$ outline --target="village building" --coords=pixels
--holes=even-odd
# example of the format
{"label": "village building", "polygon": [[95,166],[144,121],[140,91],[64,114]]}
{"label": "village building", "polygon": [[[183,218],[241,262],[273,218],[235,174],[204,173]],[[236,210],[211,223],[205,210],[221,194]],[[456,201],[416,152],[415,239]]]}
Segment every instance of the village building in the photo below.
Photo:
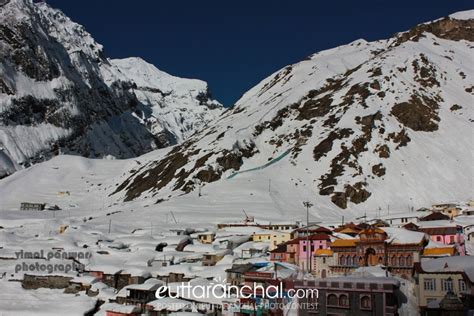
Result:
{"label": "village building", "polygon": [[152,267],[166,267],[174,264],[174,257],[173,255],[169,255],[163,254],[165,255],[160,255],[156,256],[151,260],[147,262],[147,266]]}
{"label": "village building", "polygon": [[450,220],[451,218],[441,212],[433,212],[430,214],[420,218],[419,221],[435,221],[446,220]]}
{"label": "village building", "polygon": [[205,266],[213,266],[222,259],[228,254],[231,252],[228,250],[220,250],[213,252],[204,254],[202,260],[202,265]]}
{"label": "village building", "polygon": [[452,219],[453,218],[458,216],[462,214],[462,209],[458,207],[448,207],[450,208],[446,208],[442,210],[441,209],[441,214],[442,213]]}
{"label": "village building", "polygon": [[460,255],[465,255],[465,243],[463,231],[462,227],[460,225],[450,224],[449,223],[442,226],[423,226],[418,228],[418,231],[425,233],[429,235],[431,240],[448,245],[456,245],[457,251]]}
{"label": "village building", "polygon": [[311,273],[318,278],[325,278],[331,276],[330,266],[334,265],[334,254],[332,250],[328,249],[316,249],[315,253],[314,251]]}
{"label": "village building", "polygon": [[271,223],[264,225],[260,225],[261,228],[269,230],[280,231],[294,230],[294,229],[298,228],[298,224],[294,223]]}
{"label": "village building", "polygon": [[281,262],[295,263],[294,257],[296,255],[293,253],[290,254],[287,250],[287,244],[285,243],[280,245],[276,248],[270,251],[270,261]]}
{"label": "village building", "polygon": [[305,237],[303,236],[318,234],[325,234],[332,235],[333,232],[329,229],[325,227],[321,226],[311,226],[307,227],[301,227],[297,229],[295,229],[292,233],[292,238]]}
{"label": "village building", "polygon": [[460,254],[457,251],[456,247],[450,246],[452,247],[443,247],[425,248],[423,251],[422,258],[436,258],[440,257],[455,256]]}
{"label": "village building", "polygon": [[190,271],[190,267],[194,265],[190,264],[180,264],[178,265],[174,265],[159,269],[155,272],[153,272],[153,277],[166,283],[188,282],[189,281],[196,277],[196,275]]}
{"label": "village building", "polygon": [[299,269],[293,265],[282,263],[276,263],[270,264],[264,263],[259,265],[255,264],[256,271],[249,271],[244,273],[244,286],[241,292],[246,295],[240,298],[240,310],[238,314],[269,315],[283,315],[282,309],[279,308],[282,303],[287,303],[284,298],[279,295],[273,296],[275,298],[265,297],[262,289],[266,289],[271,285],[274,291],[275,287],[281,287],[281,293],[285,293],[293,287],[293,281],[296,277]]}
{"label": "village building", "polygon": [[214,241],[216,233],[209,231],[206,232],[195,233],[190,236],[194,238],[195,238],[200,242],[204,244],[210,244]]}
{"label": "village building", "polygon": [[382,315],[393,316],[398,315],[398,304],[397,296],[400,286],[400,282],[393,278],[388,277],[384,278],[376,277],[333,277],[324,279],[308,280],[299,280],[295,281],[295,290],[305,290],[305,293],[311,293],[310,290],[317,290],[318,295],[311,296],[307,294],[304,298],[299,300],[298,315],[301,316],[324,315]]}
{"label": "village building", "polygon": [[336,240],[331,243],[331,249],[334,253],[334,264],[331,268],[331,273],[338,274],[343,274],[350,273],[359,267],[381,265],[387,266],[392,273],[406,278],[410,277],[414,262],[418,262],[421,254],[428,241],[424,233],[414,232],[403,229],[390,227],[384,228],[375,228],[371,227],[360,232],[357,239],[342,239]]}
{"label": "village building", "polygon": [[249,263],[245,264],[233,264],[231,268],[227,269],[226,270],[226,280],[230,285],[237,286],[242,286],[244,282],[244,274],[248,272],[254,271],[257,269],[253,264]]}
{"label": "village building", "polygon": [[355,229],[351,227],[347,227],[338,231],[337,233],[346,234],[346,235],[354,237],[358,235],[360,231],[359,229]]}
{"label": "village building", "polygon": [[92,276],[86,276],[79,276],[74,278],[69,281],[69,286],[65,289],[65,293],[72,293],[70,294],[76,293],[82,291],[88,291],[94,283],[98,282],[97,278],[96,278]]}
{"label": "village building", "polygon": [[386,215],[379,218],[388,224],[393,227],[401,227],[409,223],[414,223],[415,225],[426,212],[408,212],[404,213],[398,213],[390,215]]}
{"label": "village building", "polygon": [[66,289],[69,285],[70,280],[73,279],[73,276],[70,276],[58,274],[44,274],[37,273],[39,274],[24,274],[21,284],[24,289],[36,289],[40,288],[59,289]]}
{"label": "village building", "polygon": [[219,246],[220,249],[229,249],[229,250],[233,249],[250,240],[250,235],[245,235],[238,234],[234,235],[229,235],[218,237],[215,238],[215,242],[217,242]]}
{"label": "village building", "polygon": [[41,211],[45,209],[46,204],[44,203],[38,203],[22,202],[20,205],[20,210],[27,211]]}
{"label": "village building", "polygon": [[150,279],[145,282],[140,284],[136,284],[128,285],[121,289],[118,293],[115,300],[117,304],[130,305],[134,305],[140,308],[140,311],[145,311],[145,305],[150,302],[156,299],[155,293],[157,289],[164,285],[164,283],[158,280],[154,279]]}
{"label": "village building", "polygon": [[136,268],[122,269],[118,267],[109,265],[105,265],[103,266],[92,266],[87,268],[86,271],[88,274],[95,277],[100,281],[111,287],[115,288],[119,290],[128,285],[133,284],[138,284],[142,283],[146,280],[151,277],[151,274],[145,270],[140,269]]}
{"label": "village building", "polygon": [[270,244],[269,249],[270,251],[274,249],[279,245],[288,241],[292,239],[293,233],[290,231],[285,232],[283,231],[274,231],[270,236]]}
{"label": "village building", "polygon": [[314,253],[316,249],[327,249],[330,244],[330,235],[321,233],[319,234],[312,235],[305,237],[301,237],[297,239],[298,243],[298,250],[296,256],[298,265],[301,269],[306,270],[311,269],[313,258]]}
{"label": "village building", "polygon": [[[474,278],[473,259],[469,257],[464,257],[457,256],[453,257],[440,258],[428,260],[424,260],[414,266],[414,277],[416,284],[416,293],[421,315],[462,315],[466,314],[468,310],[474,311]],[[450,310],[452,311],[446,310],[446,305],[443,306],[443,301],[450,293],[460,300],[461,304],[461,310]]]}
{"label": "village building", "polygon": [[444,203],[440,204],[434,204],[431,209],[435,212],[439,212],[442,213],[450,218],[452,218],[459,215],[461,211],[461,206],[460,208],[458,204],[452,203]]}
{"label": "village building", "polygon": [[270,242],[271,237],[273,232],[272,231],[264,230],[260,230],[262,231],[257,231],[252,234],[252,241],[257,242]]}

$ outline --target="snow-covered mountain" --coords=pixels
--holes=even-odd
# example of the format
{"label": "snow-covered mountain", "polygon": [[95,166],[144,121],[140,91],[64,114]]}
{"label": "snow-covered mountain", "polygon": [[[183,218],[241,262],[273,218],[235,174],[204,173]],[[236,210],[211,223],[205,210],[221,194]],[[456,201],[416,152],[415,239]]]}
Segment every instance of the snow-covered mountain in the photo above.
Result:
{"label": "snow-covered mountain", "polygon": [[474,64],[474,11],[466,11],[414,27],[408,31],[396,34],[390,39],[373,42],[358,40],[349,44],[317,53],[298,63],[290,65],[268,77],[246,93],[236,104],[213,123],[162,157],[132,168],[129,175],[114,188],[112,196],[128,201],[137,199],[150,198],[160,201],[204,185],[208,192],[223,192],[223,186],[230,193],[257,182],[269,192],[279,192],[271,198],[287,208],[289,201],[309,199],[322,209],[338,209],[367,210],[416,207],[439,201],[468,199],[472,197],[473,182]]}
{"label": "snow-covered mountain", "polygon": [[201,129],[223,112],[222,104],[212,99],[206,82],[200,80],[186,79],[173,76],[161,71],[154,66],[139,58],[126,58],[109,60],[114,67],[115,73],[119,73],[124,81],[129,81],[133,83],[131,89],[141,103],[151,109],[151,113],[142,112],[138,119],[149,127],[154,135],[159,135],[170,145],[181,143],[196,131]]}
{"label": "snow-covered mountain", "polygon": [[121,60],[109,60],[104,54],[103,49],[82,26],[73,22],[60,11],[52,8],[45,3],[34,4],[29,0],[0,0],[0,177],[10,174],[22,166],[46,159],[59,153],[71,153],[91,157],[101,157],[110,155],[120,158],[133,157],[155,149],[179,143],[222,113],[222,106],[216,101],[212,100],[206,82],[175,77],[158,70],[138,57]]}

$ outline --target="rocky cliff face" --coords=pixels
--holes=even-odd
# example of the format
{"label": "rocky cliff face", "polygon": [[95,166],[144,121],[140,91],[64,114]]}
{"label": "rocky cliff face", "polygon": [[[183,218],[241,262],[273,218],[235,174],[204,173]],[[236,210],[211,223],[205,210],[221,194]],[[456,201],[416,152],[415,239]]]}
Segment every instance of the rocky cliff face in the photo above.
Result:
{"label": "rocky cliff face", "polygon": [[[120,158],[132,157],[152,150],[181,142],[222,112],[222,105],[211,99],[206,82],[177,78],[160,71],[153,66],[137,58],[120,61],[107,59],[101,46],[79,25],[73,22],[59,10],[55,10],[44,3],[34,4],[28,0],[5,0],[0,3],[0,149],[1,153],[0,176],[4,176],[19,168],[48,158],[61,152],[77,154],[89,157],[103,157],[109,155]],[[149,71],[131,73],[135,66]],[[174,114],[179,109],[187,114]],[[142,85],[146,81],[150,85]]]}
{"label": "rocky cliff face", "polygon": [[361,40],[312,55],[306,60],[286,67],[264,80],[245,94],[232,109],[227,110],[218,120],[168,153],[165,158],[150,162],[133,171],[130,176],[116,188],[114,194],[128,200],[152,196],[161,199],[191,191],[200,183],[227,181],[240,177],[247,179],[268,178],[277,186],[284,187],[289,196],[309,196],[319,205],[340,208],[376,208],[389,205],[425,205],[433,201],[469,198],[473,172],[472,159],[473,145],[472,141],[474,74],[472,63],[473,45],[474,11],[467,11],[417,26],[408,31],[397,34],[390,39],[373,42]]}

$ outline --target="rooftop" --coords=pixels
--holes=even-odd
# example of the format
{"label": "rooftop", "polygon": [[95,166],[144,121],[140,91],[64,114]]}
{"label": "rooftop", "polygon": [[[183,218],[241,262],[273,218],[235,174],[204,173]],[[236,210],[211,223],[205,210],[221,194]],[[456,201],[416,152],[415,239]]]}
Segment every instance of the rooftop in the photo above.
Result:
{"label": "rooftop", "polygon": [[436,259],[424,260],[421,263],[421,267],[424,272],[465,272],[469,279],[474,283],[474,257],[470,256],[450,256],[452,257],[434,258]]}

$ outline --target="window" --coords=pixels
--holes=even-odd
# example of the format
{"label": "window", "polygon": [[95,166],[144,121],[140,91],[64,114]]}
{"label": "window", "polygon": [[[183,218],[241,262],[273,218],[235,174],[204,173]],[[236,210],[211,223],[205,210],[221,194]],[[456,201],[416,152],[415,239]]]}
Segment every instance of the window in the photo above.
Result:
{"label": "window", "polygon": [[460,279],[459,282],[459,291],[462,292],[466,292],[467,290],[466,284],[464,280]]}
{"label": "window", "polygon": [[347,259],[347,265],[350,266],[352,265],[352,259],[353,258],[349,257]]}
{"label": "window", "polygon": [[451,235],[450,238],[450,243],[453,244],[455,243],[455,236]]}
{"label": "window", "polygon": [[394,266],[398,265],[397,264],[397,259],[395,255],[394,254],[391,258],[391,264]]}
{"label": "window", "polygon": [[412,266],[413,262],[412,258],[409,254],[409,256],[407,256],[406,261],[406,265],[408,266]]}
{"label": "window", "polygon": [[346,307],[350,305],[349,304],[348,296],[344,294],[342,294],[339,298],[339,305],[342,306]]}
{"label": "window", "polygon": [[306,252],[307,250],[307,248],[305,244],[303,247],[303,252]]}
{"label": "window", "polygon": [[326,262],[326,258],[324,256],[323,258],[323,264],[327,263]]}
{"label": "window", "polygon": [[319,249],[323,249],[323,245],[319,245]]}
{"label": "window", "polygon": [[436,289],[436,284],[434,279],[424,279],[424,290],[427,291],[435,291]]}
{"label": "window", "polygon": [[336,295],[334,294],[329,294],[327,297],[327,305],[330,306],[337,306],[338,304],[338,300]]}
{"label": "window", "polygon": [[399,256],[399,266],[405,266],[405,259],[402,255],[400,258]]}
{"label": "window", "polygon": [[439,236],[437,236],[436,239],[437,241],[441,241],[443,239]]}
{"label": "window", "polygon": [[447,291],[445,292],[452,291],[453,289],[453,283],[451,278],[447,278],[449,279],[442,279],[442,283],[441,281],[442,287],[442,291]]}
{"label": "window", "polygon": [[340,259],[340,265],[346,265],[346,260],[344,256],[343,255]]}
{"label": "window", "polygon": [[361,297],[360,304],[360,308],[363,309],[371,309],[371,300],[369,296],[365,295]]}

